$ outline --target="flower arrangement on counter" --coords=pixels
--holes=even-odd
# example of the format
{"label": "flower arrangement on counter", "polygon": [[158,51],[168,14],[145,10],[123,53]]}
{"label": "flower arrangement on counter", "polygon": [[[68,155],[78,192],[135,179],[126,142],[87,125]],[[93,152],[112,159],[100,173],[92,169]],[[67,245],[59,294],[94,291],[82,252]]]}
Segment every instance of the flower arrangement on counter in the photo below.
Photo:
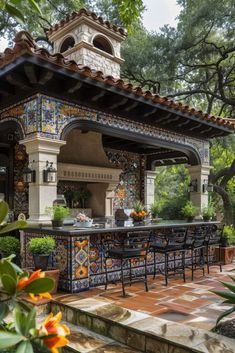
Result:
{"label": "flower arrangement on counter", "polygon": [[148,213],[145,207],[141,202],[142,201],[136,201],[133,206],[133,210],[130,214],[130,216],[133,220],[135,222],[140,222],[144,220],[148,215]]}
{"label": "flower arrangement on counter", "polygon": [[78,213],[78,214],[76,218],[76,223],[75,225],[79,227],[91,227],[93,222],[93,219],[89,218],[85,213],[81,213],[82,212]]}

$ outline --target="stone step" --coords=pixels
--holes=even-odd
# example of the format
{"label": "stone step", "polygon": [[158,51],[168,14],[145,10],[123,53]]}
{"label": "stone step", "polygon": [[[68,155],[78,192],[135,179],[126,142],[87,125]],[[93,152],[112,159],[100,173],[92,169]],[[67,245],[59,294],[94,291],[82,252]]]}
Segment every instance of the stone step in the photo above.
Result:
{"label": "stone step", "polygon": [[[234,340],[205,330],[159,318],[140,312],[131,310],[118,306],[112,301],[107,299],[83,298],[78,296],[74,296],[77,300],[66,302],[55,300],[51,301],[51,311],[55,313],[62,311],[64,320],[78,327],[84,327],[94,334],[98,334],[103,337],[107,337],[112,340],[128,346],[126,349],[150,353],[211,353],[224,352],[235,353],[235,349]],[[101,352],[112,353],[117,351],[111,349],[103,350],[98,350],[93,352]],[[121,351],[116,352],[125,352],[127,351]]]}
{"label": "stone step", "polygon": [[63,353],[121,353],[140,353],[140,352],[115,341],[112,339],[93,332],[79,325],[74,325],[64,322],[69,326],[71,333],[68,338],[70,342],[67,347],[62,350]]}

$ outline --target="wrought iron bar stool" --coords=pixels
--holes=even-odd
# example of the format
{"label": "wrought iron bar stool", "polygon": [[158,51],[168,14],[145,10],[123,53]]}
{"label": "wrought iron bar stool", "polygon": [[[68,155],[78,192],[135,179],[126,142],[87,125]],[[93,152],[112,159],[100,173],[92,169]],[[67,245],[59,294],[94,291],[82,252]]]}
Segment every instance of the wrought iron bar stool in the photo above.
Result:
{"label": "wrought iron bar stool", "polygon": [[[131,285],[132,283],[142,281],[144,282],[146,291],[148,291],[147,276],[147,256],[149,251],[150,237],[150,231],[136,231],[134,232],[129,232],[124,236],[122,240],[115,241],[111,241],[104,243],[105,250],[104,255],[105,270],[106,278],[105,288],[106,290],[109,282],[107,260],[110,259],[120,260],[121,279],[123,295],[124,296],[126,295],[125,290],[125,285],[127,284]],[[144,260],[144,272],[142,276],[137,276],[133,274],[132,261],[135,260]],[[129,266],[125,268],[125,266],[129,261]]]}
{"label": "wrought iron bar stool", "polygon": [[196,226],[192,229],[188,230],[186,242],[186,249],[191,251],[191,265],[190,263],[192,275],[191,276],[192,282],[194,279],[194,272],[201,269],[203,272],[203,277],[205,274],[205,252],[206,246],[205,244],[207,231],[207,227],[200,226]]}
{"label": "wrought iron bar stool", "polygon": [[[222,272],[222,268],[221,247],[221,238],[223,234],[224,225],[218,225],[220,226],[214,225],[209,225],[208,228],[205,241],[206,251],[206,259],[207,269],[208,275],[210,272],[210,266],[214,266],[216,265],[220,267],[220,272]],[[218,258],[216,258],[215,253],[215,249],[218,248]]]}
{"label": "wrought iron bar stool", "polygon": [[[164,234],[160,233],[155,233],[152,238],[150,249],[153,253],[154,257],[154,273],[153,278],[155,278],[157,270],[157,265],[163,264],[160,262],[156,262],[156,255],[161,253],[164,257],[164,273],[160,269],[159,271],[164,274],[166,286],[168,285],[168,277],[174,275],[179,274],[183,275],[183,279],[185,283],[185,249],[187,232],[187,228],[178,228],[180,229],[174,228],[176,229],[171,229],[169,233]],[[176,258],[177,254],[181,255]]]}

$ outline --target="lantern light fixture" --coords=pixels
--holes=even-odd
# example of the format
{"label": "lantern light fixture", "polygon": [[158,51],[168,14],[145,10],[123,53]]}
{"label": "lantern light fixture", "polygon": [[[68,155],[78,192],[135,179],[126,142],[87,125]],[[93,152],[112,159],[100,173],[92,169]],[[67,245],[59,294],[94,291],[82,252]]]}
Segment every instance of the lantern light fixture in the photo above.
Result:
{"label": "lantern light fixture", "polygon": [[188,192],[197,192],[198,190],[198,183],[197,179],[195,179],[191,181],[188,187]]}
{"label": "lantern light fixture", "polygon": [[[26,183],[35,183],[36,179],[36,171],[32,169],[32,168],[29,164],[25,169],[23,173],[23,181]],[[31,164],[35,162],[34,159],[31,163]]]}
{"label": "lantern light fixture", "polygon": [[43,170],[43,179],[45,183],[51,183],[56,182],[56,177],[57,171],[53,166],[53,162],[51,162],[47,161],[46,164],[46,169]]}
{"label": "lantern light fixture", "polygon": [[204,179],[203,183],[202,188],[203,193],[207,192],[205,191],[209,192],[213,192],[214,188],[212,183],[209,183],[208,180]]}

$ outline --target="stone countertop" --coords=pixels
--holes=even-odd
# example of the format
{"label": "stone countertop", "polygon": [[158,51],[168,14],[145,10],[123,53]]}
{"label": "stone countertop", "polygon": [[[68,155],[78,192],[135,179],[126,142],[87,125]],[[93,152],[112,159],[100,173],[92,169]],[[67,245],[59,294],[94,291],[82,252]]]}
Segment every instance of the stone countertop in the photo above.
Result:
{"label": "stone countertop", "polygon": [[151,223],[143,225],[126,226],[118,227],[114,224],[110,224],[106,223],[91,227],[92,228],[79,228],[75,226],[65,226],[59,229],[54,229],[49,226],[38,227],[40,226],[30,226],[24,231],[27,233],[31,233],[53,235],[65,235],[69,236],[97,234],[106,233],[128,232],[134,231],[149,230],[167,228],[190,227],[200,225],[217,224],[221,224],[218,221],[204,222],[203,221],[187,223],[188,222],[180,222],[175,221],[174,223],[169,222],[153,224]]}

